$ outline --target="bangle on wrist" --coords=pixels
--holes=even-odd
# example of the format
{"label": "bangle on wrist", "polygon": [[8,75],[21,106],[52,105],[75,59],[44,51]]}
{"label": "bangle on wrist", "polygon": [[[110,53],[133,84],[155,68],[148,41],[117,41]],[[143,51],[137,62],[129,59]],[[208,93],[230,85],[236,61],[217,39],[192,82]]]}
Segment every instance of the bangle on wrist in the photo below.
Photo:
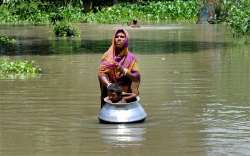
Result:
{"label": "bangle on wrist", "polygon": [[108,82],[107,84],[107,88],[113,83]]}
{"label": "bangle on wrist", "polygon": [[127,68],[123,68],[124,75],[126,75],[128,73],[128,69]]}

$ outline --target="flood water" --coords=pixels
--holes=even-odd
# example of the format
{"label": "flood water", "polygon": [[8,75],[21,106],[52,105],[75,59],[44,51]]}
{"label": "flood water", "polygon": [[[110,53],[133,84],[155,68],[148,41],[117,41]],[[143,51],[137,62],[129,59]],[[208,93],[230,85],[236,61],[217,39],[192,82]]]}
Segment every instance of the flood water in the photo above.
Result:
{"label": "flood water", "polygon": [[107,25],[79,25],[81,32],[81,38],[67,39],[58,39],[53,36],[52,28],[47,26],[0,26],[0,33],[10,35],[17,39],[17,44],[13,47],[1,47],[1,54],[8,55],[14,58],[22,58],[34,60],[43,68],[43,73],[37,77],[22,79],[0,79],[0,156],[7,156],[99,156],[199,156],[247,156],[250,152],[250,58],[249,50],[250,46],[233,41],[232,37],[226,28],[220,25],[170,25],[146,26],[136,29],[128,29],[130,36],[130,48],[138,57],[142,78],[140,90],[141,103],[148,114],[147,120],[140,124],[98,124],[97,115],[100,107],[97,74],[98,63],[102,53],[110,46],[112,33],[117,26]]}

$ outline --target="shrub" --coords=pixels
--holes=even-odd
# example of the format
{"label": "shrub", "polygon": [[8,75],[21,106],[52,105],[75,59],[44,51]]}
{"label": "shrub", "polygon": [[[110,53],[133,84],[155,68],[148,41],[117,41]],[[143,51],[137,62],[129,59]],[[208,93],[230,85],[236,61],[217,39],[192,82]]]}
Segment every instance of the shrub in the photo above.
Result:
{"label": "shrub", "polygon": [[242,0],[239,4],[238,1],[229,3],[227,5],[229,9],[228,12],[228,16],[226,20],[226,21],[230,27],[232,31],[235,36],[249,36],[250,34],[250,1],[248,0]]}
{"label": "shrub", "polygon": [[69,37],[80,36],[80,32],[79,29],[76,28],[71,25],[70,23],[66,22],[59,22],[61,23],[56,23],[56,25],[55,25],[53,30],[54,30],[55,35],[59,37]]}

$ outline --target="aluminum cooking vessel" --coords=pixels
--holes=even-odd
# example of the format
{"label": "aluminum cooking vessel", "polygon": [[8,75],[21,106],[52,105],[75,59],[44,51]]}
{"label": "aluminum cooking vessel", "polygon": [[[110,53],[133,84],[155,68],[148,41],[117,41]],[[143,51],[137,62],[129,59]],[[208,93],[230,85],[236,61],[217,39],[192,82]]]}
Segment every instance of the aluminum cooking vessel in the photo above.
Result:
{"label": "aluminum cooking vessel", "polygon": [[106,102],[101,109],[98,116],[100,122],[105,123],[131,123],[142,122],[146,119],[147,115],[143,108],[139,102],[140,97],[137,97],[137,100],[133,102],[127,103],[112,103],[106,98],[103,100]]}

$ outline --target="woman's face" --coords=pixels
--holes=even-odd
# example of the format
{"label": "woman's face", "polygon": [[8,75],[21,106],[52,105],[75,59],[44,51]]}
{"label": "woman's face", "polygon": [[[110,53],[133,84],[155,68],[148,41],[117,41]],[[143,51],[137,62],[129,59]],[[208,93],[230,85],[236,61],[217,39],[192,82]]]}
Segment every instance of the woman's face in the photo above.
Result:
{"label": "woman's face", "polygon": [[123,48],[126,40],[126,35],[122,32],[120,32],[116,34],[115,37],[115,46],[118,48]]}

